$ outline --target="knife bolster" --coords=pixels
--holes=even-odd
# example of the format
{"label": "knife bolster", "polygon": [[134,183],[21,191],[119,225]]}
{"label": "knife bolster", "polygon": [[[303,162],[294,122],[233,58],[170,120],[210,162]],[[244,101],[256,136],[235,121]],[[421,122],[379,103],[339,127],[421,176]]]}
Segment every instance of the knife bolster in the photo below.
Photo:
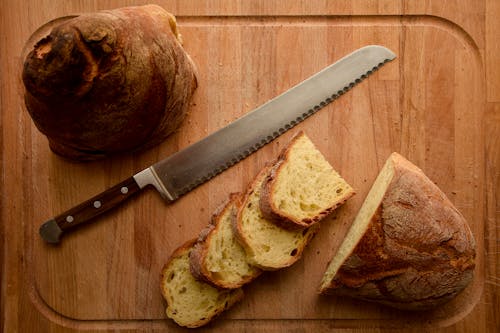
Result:
{"label": "knife bolster", "polygon": [[141,171],[133,176],[134,179],[141,189],[148,185],[154,186],[157,191],[161,194],[162,198],[168,201],[173,201],[176,199],[167,189],[162,182],[157,174],[151,166]]}

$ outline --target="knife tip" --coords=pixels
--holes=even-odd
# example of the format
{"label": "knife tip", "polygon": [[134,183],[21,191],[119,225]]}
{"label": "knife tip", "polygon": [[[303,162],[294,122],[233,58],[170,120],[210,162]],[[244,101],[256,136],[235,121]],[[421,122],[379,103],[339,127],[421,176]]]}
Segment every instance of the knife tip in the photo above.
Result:
{"label": "knife tip", "polygon": [[396,58],[397,57],[395,52],[384,46],[380,45],[370,45],[369,47],[380,50],[385,55],[388,60],[392,60]]}

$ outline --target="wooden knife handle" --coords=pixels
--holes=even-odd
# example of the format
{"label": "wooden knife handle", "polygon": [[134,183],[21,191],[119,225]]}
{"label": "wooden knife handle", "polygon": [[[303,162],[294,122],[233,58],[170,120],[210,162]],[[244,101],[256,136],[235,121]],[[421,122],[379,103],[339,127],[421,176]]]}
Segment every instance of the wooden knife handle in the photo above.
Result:
{"label": "wooden knife handle", "polygon": [[127,179],[84,202],[70,209],[48,221],[40,227],[40,234],[47,242],[56,243],[58,242],[61,234],[87,222],[107,211],[117,206],[141,190],[141,189],[133,177]]}

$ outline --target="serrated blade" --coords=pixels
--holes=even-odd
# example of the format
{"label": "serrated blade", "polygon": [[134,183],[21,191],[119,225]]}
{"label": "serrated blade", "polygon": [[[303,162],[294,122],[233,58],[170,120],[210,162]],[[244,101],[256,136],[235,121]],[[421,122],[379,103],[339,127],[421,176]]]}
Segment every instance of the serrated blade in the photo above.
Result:
{"label": "serrated blade", "polygon": [[163,196],[169,199],[174,200],[233,165],[319,110],[340,96],[384,64],[396,57],[394,53],[385,47],[374,45],[370,45],[357,50],[334,63],[280,95],[205,138],[157,163],[134,177],[141,187],[147,184],[154,184]]}

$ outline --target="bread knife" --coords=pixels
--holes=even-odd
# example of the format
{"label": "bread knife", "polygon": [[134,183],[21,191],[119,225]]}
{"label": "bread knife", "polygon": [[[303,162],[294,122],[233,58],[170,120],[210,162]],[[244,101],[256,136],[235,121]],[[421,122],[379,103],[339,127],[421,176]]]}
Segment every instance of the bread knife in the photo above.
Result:
{"label": "bread knife", "polygon": [[108,210],[117,206],[147,186],[152,186],[169,202],[173,201],[232,166],[316,112],[349,90],[387,62],[397,57],[391,50],[379,45],[370,45],[361,48],[342,58],[278,96],[203,139],[173,154],[86,201],[58,215],[41,225],[39,231],[42,238],[48,243],[58,243],[64,233],[90,221]]}

